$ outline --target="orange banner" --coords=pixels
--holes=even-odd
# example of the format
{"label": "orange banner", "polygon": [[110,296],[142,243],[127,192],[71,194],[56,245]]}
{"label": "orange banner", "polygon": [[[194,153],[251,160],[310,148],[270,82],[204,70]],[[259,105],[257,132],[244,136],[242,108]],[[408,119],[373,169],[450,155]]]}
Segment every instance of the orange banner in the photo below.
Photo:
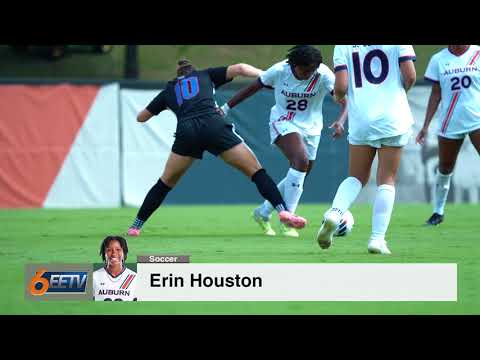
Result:
{"label": "orange banner", "polygon": [[64,84],[60,85],[31,86],[27,85],[0,85],[0,208],[41,207],[65,159],[69,152],[79,130],[82,126],[99,90],[99,86],[77,86]]}

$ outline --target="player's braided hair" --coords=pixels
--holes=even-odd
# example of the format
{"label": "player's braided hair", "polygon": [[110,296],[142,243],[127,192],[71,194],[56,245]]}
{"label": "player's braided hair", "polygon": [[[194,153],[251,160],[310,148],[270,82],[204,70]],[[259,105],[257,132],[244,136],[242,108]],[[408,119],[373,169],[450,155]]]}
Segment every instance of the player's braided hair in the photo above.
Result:
{"label": "player's braided hair", "polygon": [[178,65],[177,72],[177,76],[183,76],[188,74],[195,70],[195,68],[191,62],[187,59],[185,58],[183,58],[179,60],[177,64]]}
{"label": "player's braided hair", "polygon": [[122,237],[118,236],[107,236],[102,242],[100,248],[100,254],[104,262],[106,262],[106,255],[105,255],[107,247],[109,246],[110,242],[114,241],[118,241],[123,251],[124,255],[124,260],[126,260],[127,259],[128,249],[127,241]]}
{"label": "player's braided hair", "polygon": [[297,45],[292,48],[288,50],[287,57],[288,63],[293,66],[298,66],[296,65],[304,66],[308,66],[314,64],[318,66],[323,62],[323,58],[320,50],[316,48],[311,45]]}

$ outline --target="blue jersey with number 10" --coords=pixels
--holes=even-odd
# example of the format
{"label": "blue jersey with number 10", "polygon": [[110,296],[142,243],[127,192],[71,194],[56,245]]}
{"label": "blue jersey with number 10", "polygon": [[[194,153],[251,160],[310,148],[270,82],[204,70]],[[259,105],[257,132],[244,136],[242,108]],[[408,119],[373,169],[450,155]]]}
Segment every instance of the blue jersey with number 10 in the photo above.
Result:
{"label": "blue jersey with number 10", "polygon": [[187,75],[178,77],[174,80],[168,82],[164,90],[159,94],[148,104],[147,108],[152,114],[156,115],[162,111],[168,109],[174,112],[177,117],[178,121],[184,120],[205,115],[214,115],[219,116],[216,110],[218,106],[214,98],[215,89],[232,80],[226,77],[228,67],[219,67],[198,71],[194,71]]}

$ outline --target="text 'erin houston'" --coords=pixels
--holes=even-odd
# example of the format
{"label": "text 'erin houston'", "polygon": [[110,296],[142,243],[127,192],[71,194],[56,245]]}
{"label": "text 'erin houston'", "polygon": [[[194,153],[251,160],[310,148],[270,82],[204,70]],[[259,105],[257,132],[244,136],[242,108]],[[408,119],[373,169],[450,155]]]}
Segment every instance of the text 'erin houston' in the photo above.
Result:
{"label": "text 'erin houston'", "polygon": [[263,287],[262,278],[257,276],[240,276],[238,273],[233,276],[206,276],[199,274],[191,273],[187,280],[182,276],[174,276],[171,273],[165,276],[159,273],[152,273],[150,276],[150,287],[164,287],[168,288],[185,287],[186,283],[190,287],[215,287],[219,288],[224,287]]}

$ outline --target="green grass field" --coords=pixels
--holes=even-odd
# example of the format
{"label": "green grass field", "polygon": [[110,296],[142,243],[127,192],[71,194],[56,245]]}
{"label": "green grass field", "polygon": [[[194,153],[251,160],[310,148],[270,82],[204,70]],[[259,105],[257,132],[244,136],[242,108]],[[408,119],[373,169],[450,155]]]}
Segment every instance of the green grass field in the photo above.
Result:
{"label": "green grass field", "polygon": [[[245,62],[264,69],[283,59],[291,45],[141,45],[138,49],[140,80],[168,81],[173,77],[176,63],[179,57],[185,56],[200,68]],[[35,49],[25,54],[14,53],[7,45],[0,45],[0,77],[39,78],[59,79],[64,78],[85,78],[118,79],[123,77],[125,60],[125,45],[115,45],[111,53],[102,55],[90,53],[88,46],[72,46],[69,54],[60,60],[53,62],[34,55],[36,53]],[[422,78],[431,55],[447,45],[414,45],[417,57],[416,68],[419,81]],[[323,52],[324,62],[332,68],[333,45],[316,45]]]}
{"label": "green grass field", "polygon": [[445,223],[435,229],[420,226],[430,214],[430,205],[396,204],[388,236],[392,256],[369,255],[365,250],[370,230],[371,205],[355,205],[352,210],[356,223],[353,232],[348,237],[338,239],[329,251],[322,251],[313,240],[321,217],[328,205],[300,205],[298,212],[310,219],[310,225],[305,228],[300,239],[258,236],[257,225],[248,217],[253,206],[165,206],[156,213],[147,224],[140,238],[129,239],[129,260],[135,262],[137,254],[160,253],[191,255],[191,262],[200,263],[406,263],[458,263],[458,302],[147,302],[143,303],[63,302],[33,302],[23,300],[24,264],[29,263],[54,262],[77,263],[100,263],[98,254],[100,241],[108,234],[123,234],[136,213],[136,209],[128,208],[108,210],[0,210],[2,229],[0,236],[0,270],[3,275],[1,283],[0,314],[7,314],[480,314],[480,237],[478,233],[478,205],[449,205]]}

